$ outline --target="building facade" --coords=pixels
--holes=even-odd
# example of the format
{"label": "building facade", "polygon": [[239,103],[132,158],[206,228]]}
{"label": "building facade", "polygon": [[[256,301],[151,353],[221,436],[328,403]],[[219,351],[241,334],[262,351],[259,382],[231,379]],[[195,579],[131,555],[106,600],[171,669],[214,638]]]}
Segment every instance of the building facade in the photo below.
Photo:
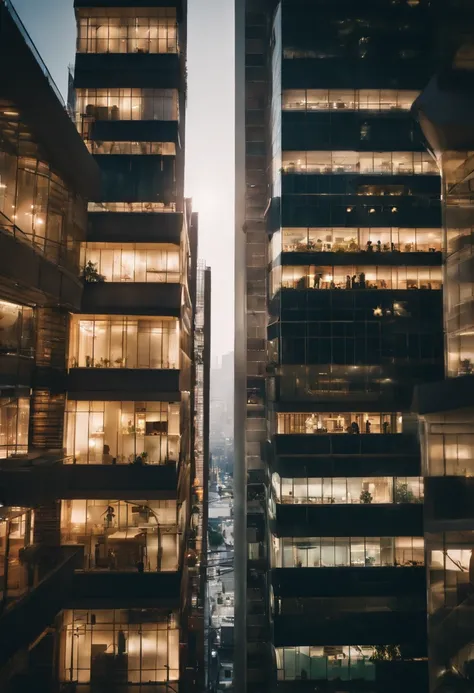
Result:
{"label": "building facade", "polygon": [[425,477],[425,543],[428,580],[428,649],[430,669],[430,692],[437,693],[447,690],[471,690],[474,684],[473,619],[473,571],[474,528],[472,469],[472,446],[474,426],[472,359],[473,314],[472,309],[472,290],[474,275],[472,260],[472,228],[474,216],[474,203],[472,181],[474,166],[472,155],[474,140],[471,113],[474,106],[472,20],[466,15],[463,30],[470,33],[461,41],[442,71],[433,79],[416,102],[417,115],[442,174],[445,261],[444,268],[445,287],[444,322],[446,337],[446,380],[418,388],[414,403],[419,414],[423,454],[423,473]]}
{"label": "building facade", "polygon": [[[78,0],[74,3],[78,32],[76,62],[71,84],[69,115],[52,90],[28,46],[15,34],[10,38],[24,53],[24,74],[13,70],[11,91],[2,83],[2,163],[0,192],[5,220],[1,275],[5,340],[5,400],[0,428],[2,457],[6,458],[1,479],[5,516],[0,528],[4,553],[4,604],[18,600],[0,619],[1,640],[26,612],[33,625],[22,629],[2,650],[8,684],[15,693],[27,680],[40,687],[39,670],[44,691],[72,688],[97,693],[107,690],[194,690],[205,686],[206,483],[209,451],[210,277],[197,263],[198,219],[184,193],[186,2]],[[39,80],[43,91],[29,113],[28,86]],[[34,464],[13,464],[9,458],[20,455],[31,457],[33,448],[40,450]],[[33,652],[11,670],[11,663],[25,647]],[[14,14],[3,6],[7,33]]]}
{"label": "building facade", "polygon": [[[415,385],[435,381],[443,371],[442,286],[442,241],[439,172],[410,111],[415,100],[430,78],[440,49],[438,8],[430,2],[250,1],[238,4],[236,19],[237,226],[236,231],[236,486],[236,651],[248,644],[235,672],[237,690],[263,690],[266,680],[283,689],[356,685],[365,690],[422,690],[427,681],[426,603],[423,515],[423,484],[416,415],[410,410]],[[238,557],[239,545],[247,546],[247,555]]]}

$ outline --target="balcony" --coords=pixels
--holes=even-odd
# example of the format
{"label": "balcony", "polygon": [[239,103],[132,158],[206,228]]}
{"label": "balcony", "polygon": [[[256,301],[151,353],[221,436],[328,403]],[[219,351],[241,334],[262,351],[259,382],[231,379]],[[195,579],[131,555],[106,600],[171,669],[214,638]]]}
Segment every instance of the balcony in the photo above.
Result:
{"label": "balcony", "polygon": [[180,88],[181,84],[180,67],[180,57],[177,53],[169,54],[137,53],[122,54],[115,53],[95,54],[76,54],[74,81],[74,88],[102,88],[105,83],[110,88],[154,88],[167,89]]}
{"label": "balcony", "polygon": [[89,400],[148,400],[158,399],[175,402],[181,400],[180,387],[180,370],[156,369],[98,368],[71,368],[68,377],[68,399]]}
{"label": "balcony", "polygon": [[181,311],[181,299],[182,289],[179,283],[158,283],[132,282],[122,283],[105,282],[101,283],[85,283],[82,305],[82,313],[108,314],[153,315],[180,317]]}
{"label": "balcony", "polygon": [[6,288],[4,298],[10,296],[14,300],[20,300],[41,305],[47,302],[52,302],[66,306],[76,311],[80,305],[82,290],[82,284],[79,279],[71,274],[61,266],[61,260],[51,261],[43,254],[35,250],[26,237],[16,229],[3,226],[0,230],[0,272],[5,282]]}
{"label": "balcony", "polygon": [[295,578],[295,568],[273,568],[272,573],[272,583],[275,595],[279,597],[309,597],[313,596],[328,597],[344,595],[349,596],[381,596],[385,595],[402,596],[409,594],[423,595],[426,589],[425,572],[425,566],[384,567],[372,566],[366,570],[349,566],[347,567],[300,568]]}
{"label": "balcony", "polygon": [[[379,693],[400,693],[400,689],[419,691],[424,691],[429,689],[427,662],[422,660],[395,660],[391,661],[374,661],[374,673],[366,682],[360,672],[356,671],[353,681],[344,684],[351,690],[370,690]],[[322,693],[331,693],[334,689],[334,676],[342,672],[335,670],[332,675],[324,678],[306,679],[298,678],[294,680],[278,681],[277,687],[278,693],[314,693],[315,687]],[[349,675],[344,671],[345,676]]]}
{"label": "balcony", "polygon": [[18,651],[25,650],[53,623],[56,616],[64,606],[70,596],[73,586],[74,571],[77,561],[76,551],[64,551],[57,558],[57,564],[50,572],[46,573],[39,583],[25,596],[17,601],[12,603],[0,617],[0,666],[6,665]]}
{"label": "balcony", "polygon": [[125,609],[134,608],[161,608],[178,609],[180,602],[181,573],[154,573],[124,572],[118,571],[101,573],[91,572],[75,572],[72,583],[72,591],[64,607],[81,609],[94,607],[103,608]]}
{"label": "balcony", "polygon": [[88,242],[143,243],[168,243],[179,246],[181,241],[181,235],[183,224],[183,213],[157,213],[137,212],[127,213],[95,212],[88,215],[89,224],[88,237]]}
{"label": "balcony", "polygon": [[277,531],[280,536],[309,536],[326,535],[344,536],[349,530],[353,536],[363,536],[373,534],[379,536],[392,536],[403,535],[410,536],[423,536],[423,504],[375,505],[368,504],[307,506],[289,505],[277,505],[276,521]]}

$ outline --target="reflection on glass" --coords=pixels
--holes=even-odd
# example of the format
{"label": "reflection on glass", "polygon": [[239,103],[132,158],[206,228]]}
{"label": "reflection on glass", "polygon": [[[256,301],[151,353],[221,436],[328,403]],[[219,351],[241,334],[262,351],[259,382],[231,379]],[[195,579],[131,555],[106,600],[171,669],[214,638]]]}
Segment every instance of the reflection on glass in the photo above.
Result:
{"label": "reflection on glass", "polygon": [[366,252],[370,253],[387,252],[441,252],[441,229],[433,228],[400,228],[396,227],[377,228],[284,228],[280,234],[273,234],[277,245],[274,254],[274,258],[281,252]]}
{"label": "reflection on glass", "polygon": [[278,676],[279,681],[309,680],[332,681],[375,681],[376,675],[374,657],[377,648],[371,646],[336,646],[314,646],[282,647],[276,648],[276,656]]}
{"label": "reflection on glass", "polygon": [[146,571],[177,571],[178,554],[176,501],[156,501],[76,500],[62,501],[61,518],[62,544],[72,543],[84,545],[84,570],[133,570],[142,569]]}
{"label": "reflection on glass", "polygon": [[34,320],[33,309],[29,307],[15,304],[5,301],[0,301],[0,353],[30,357],[34,356]]}
{"label": "reflection on glass", "polygon": [[145,142],[105,141],[89,140],[85,143],[88,149],[92,154],[101,155],[153,155],[172,156],[176,155],[176,145],[172,142]]}
{"label": "reflection on glass", "polygon": [[166,204],[162,202],[88,202],[88,213],[101,212],[126,213],[153,213],[176,212],[176,203],[172,203]]}
{"label": "reflection on glass", "polygon": [[427,420],[424,426],[425,442],[427,449],[427,459],[429,476],[458,476],[469,477],[474,476],[474,427],[470,413],[462,415],[457,415],[458,421],[453,421],[448,415],[442,415],[434,422]]}
{"label": "reflection on glass", "polygon": [[428,174],[439,175],[439,170],[433,158],[427,152],[376,152],[336,151],[284,151],[282,155],[282,169],[284,173],[338,174],[351,173],[397,175],[405,175]]}
{"label": "reflection on glass", "polygon": [[65,447],[75,463],[86,464],[158,464],[177,463],[180,449],[180,405],[176,403],[156,402],[94,402],[70,400],[67,405],[66,418]]}
{"label": "reflection on glass", "polygon": [[109,687],[115,683],[146,684],[160,682],[176,682],[179,678],[179,631],[177,614],[166,609],[133,609],[115,610],[96,609],[92,611],[66,610],[62,612],[59,659],[59,677],[62,682],[72,681],[81,684],[94,684]]}
{"label": "reflection on glass", "polygon": [[442,267],[383,266],[363,266],[359,265],[329,266],[276,266],[271,272],[272,294],[276,293],[280,288],[288,289],[343,290],[374,290],[395,289],[408,290],[412,289],[431,290],[438,290],[442,288]]}
{"label": "reflection on glass", "polygon": [[420,93],[416,91],[396,90],[322,90],[311,89],[307,90],[284,90],[282,96],[282,110],[313,110],[317,111],[334,110],[342,110],[355,111],[359,110],[376,111],[382,111],[397,110],[408,111]]}
{"label": "reflection on glass", "polygon": [[309,568],[340,567],[404,566],[404,567],[424,565],[424,537],[279,537],[273,536],[273,568]]}
{"label": "reflection on glass", "polygon": [[418,503],[423,499],[423,477],[378,477],[304,478],[282,478],[275,472],[272,478],[272,484],[276,501],[283,504],[377,504],[400,503]]}
{"label": "reflection on glass", "polygon": [[[5,232],[14,234],[17,239],[30,245],[37,251],[53,262],[72,269],[76,268],[78,263],[79,239],[85,233],[86,225],[85,205],[79,196],[74,195],[66,184],[36,152],[36,145],[31,141],[31,134],[15,119],[6,120],[6,116],[0,115],[0,137],[9,144],[0,151],[0,212],[3,216],[2,228]],[[18,142],[22,153],[14,149]]]}
{"label": "reflection on glass", "polygon": [[179,264],[179,250],[170,250],[161,244],[107,243],[86,243],[81,246],[81,265],[84,269],[89,262],[95,265],[98,273],[103,276],[105,281],[120,282],[150,282],[179,283],[180,279]]}
{"label": "reflection on glass", "polygon": [[33,542],[33,511],[19,508],[1,509],[0,520],[0,602],[6,603],[22,596],[35,584],[35,575],[34,566],[27,562],[22,551]]}
{"label": "reflection on glass", "polygon": [[29,423],[30,401],[28,397],[22,398],[0,398],[0,458],[5,458],[15,455],[26,455],[28,451],[28,435]]}
{"label": "reflection on glass", "polygon": [[329,434],[385,434],[402,432],[402,418],[401,413],[342,413],[277,413],[277,434]]}
{"label": "reflection on glass", "polygon": [[76,104],[76,120],[78,128],[83,136],[89,139],[89,124],[95,120],[148,120],[175,121],[179,120],[178,90],[174,89],[84,89],[80,88],[76,90],[77,99]]}
{"label": "reflection on glass", "polygon": [[172,8],[156,8],[152,16],[135,16],[131,17],[123,16],[110,17],[106,16],[96,16],[80,17],[78,23],[78,29],[77,52],[82,53],[176,53],[178,49],[176,10]]}
{"label": "reflection on glass", "polygon": [[179,321],[174,319],[143,317],[80,316],[76,315],[72,317],[69,353],[69,364],[71,368],[79,367],[120,368],[142,368],[175,369],[179,368]]}

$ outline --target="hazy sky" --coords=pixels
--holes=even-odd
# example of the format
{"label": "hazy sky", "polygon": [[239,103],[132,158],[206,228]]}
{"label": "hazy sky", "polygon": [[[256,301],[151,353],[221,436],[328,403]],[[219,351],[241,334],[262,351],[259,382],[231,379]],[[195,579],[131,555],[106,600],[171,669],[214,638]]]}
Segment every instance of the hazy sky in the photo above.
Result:
{"label": "hazy sky", "polygon": [[[200,214],[200,235],[199,254],[212,268],[213,299],[212,344],[214,358],[233,349],[233,250],[234,220],[233,205],[234,179],[234,99],[233,14],[234,0],[188,0],[189,10],[188,41],[188,82],[186,195],[193,197],[195,210]],[[15,6],[60,90],[66,96],[68,64],[73,64],[75,47],[75,25],[72,0],[12,0]]]}

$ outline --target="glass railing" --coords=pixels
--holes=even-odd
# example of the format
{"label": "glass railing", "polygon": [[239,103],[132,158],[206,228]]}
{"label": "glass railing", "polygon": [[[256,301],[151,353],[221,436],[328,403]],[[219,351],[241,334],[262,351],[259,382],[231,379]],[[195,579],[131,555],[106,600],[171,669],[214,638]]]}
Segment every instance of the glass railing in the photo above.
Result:
{"label": "glass railing", "polygon": [[53,79],[48,69],[29,34],[10,0],[2,0],[2,1],[8,10],[12,18],[23,37],[27,45],[31,51],[36,61],[63,108],[66,108],[66,105],[59,89]]}
{"label": "glass railing", "polygon": [[288,505],[306,505],[389,504],[421,503],[423,499],[424,489],[422,477],[372,477],[364,478],[360,477],[334,478],[280,478],[276,474],[272,481],[276,502]]}
{"label": "glass railing", "polygon": [[356,567],[360,568],[375,567],[407,567],[424,565],[424,537],[385,537],[291,537],[273,538],[273,568],[314,568],[337,567]]}

